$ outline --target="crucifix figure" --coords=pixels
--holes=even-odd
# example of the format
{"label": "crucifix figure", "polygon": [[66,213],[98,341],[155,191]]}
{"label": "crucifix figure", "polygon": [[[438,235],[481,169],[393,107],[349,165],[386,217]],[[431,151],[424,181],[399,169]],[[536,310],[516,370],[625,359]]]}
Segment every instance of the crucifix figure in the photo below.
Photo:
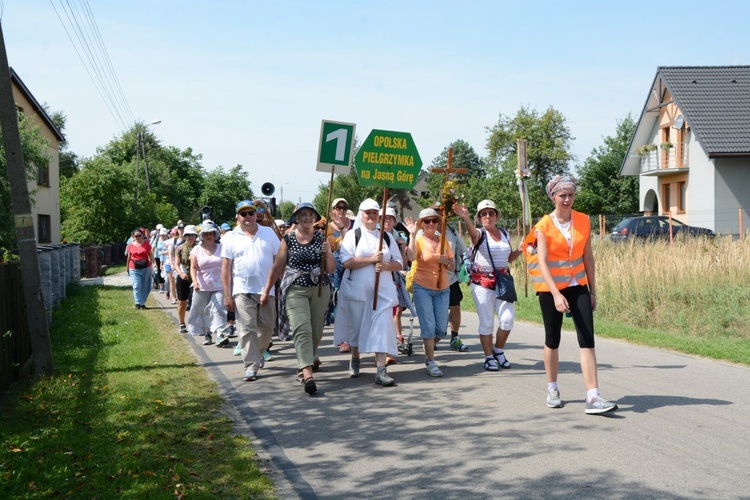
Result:
{"label": "crucifix figure", "polygon": [[[443,189],[443,215],[440,230],[440,255],[444,255],[446,240],[447,220],[452,210],[454,200],[451,192],[453,183],[450,178],[451,174],[468,173],[468,168],[453,168],[453,148],[451,147],[448,151],[447,167],[443,168],[435,168],[430,171],[434,173],[445,173],[446,179]],[[442,264],[439,264],[437,288],[441,289]]]}

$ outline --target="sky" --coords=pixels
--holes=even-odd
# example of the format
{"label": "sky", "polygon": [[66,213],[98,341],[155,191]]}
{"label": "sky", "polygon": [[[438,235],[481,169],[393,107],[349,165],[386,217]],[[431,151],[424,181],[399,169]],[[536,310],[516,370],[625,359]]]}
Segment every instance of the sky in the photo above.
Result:
{"label": "sky", "polygon": [[[501,114],[512,117],[524,105],[541,113],[552,106],[565,116],[572,135],[573,169],[588,157],[629,113],[638,119],[658,66],[750,65],[750,1],[683,1],[678,2],[622,1],[382,1],[126,0],[0,0],[2,28],[10,64],[39,101],[67,114],[66,134],[71,150],[80,156],[90,156],[136,121],[162,121],[150,128],[163,143],[202,155],[205,169],[243,165],[257,194],[265,181],[275,184],[277,200],[310,201],[331,175],[316,171],[321,120],[355,123],[360,143],[374,129],[410,132],[426,168],[455,139],[467,141],[481,157],[486,156],[487,128],[496,124]],[[117,106],[130,111],[112,116],[61,22],[71,7],[92,13],[123,94]]]}

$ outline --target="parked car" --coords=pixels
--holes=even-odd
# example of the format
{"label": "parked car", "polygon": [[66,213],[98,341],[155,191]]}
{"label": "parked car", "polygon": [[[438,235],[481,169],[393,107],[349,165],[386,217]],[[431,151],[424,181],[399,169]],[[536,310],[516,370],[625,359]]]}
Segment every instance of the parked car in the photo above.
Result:
{"label": "parked car", "polygon": [[[645,240],[665,239],[669,239],[669,218],[665,216],[643,216],[641,217],[634,217],[625,219],[616,226],[610,236],[611,240],[619,242],[627,241],[633,238],[637,238]],[[673,235],[686,234],[693,236],[702,236],[711,238],[717,235],[709,229],[691,226],[685,224],[676,219],[672,218],[672,229]]]}

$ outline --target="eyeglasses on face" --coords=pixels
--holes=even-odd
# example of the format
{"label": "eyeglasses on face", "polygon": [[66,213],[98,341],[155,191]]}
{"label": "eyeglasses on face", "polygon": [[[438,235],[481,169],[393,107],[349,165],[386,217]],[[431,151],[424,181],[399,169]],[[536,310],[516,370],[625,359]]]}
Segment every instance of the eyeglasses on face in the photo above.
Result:
{"label": "eyeglasses on face", "polygon": [[245,217],[254,216],[256,212],[254,211],[244,211],[237,214],[241,216],[241,217]]}
{"label": "eyeglasses on face", "polygon": [[493,211],[484,211],[486,212],[481,212],[479,215],[480,219],[482,217],[490,217],[495,215],[497,214]]}
{"label": "eyeglasses on face", "polygon": [[186,234],[185,236],[186,238],[190,237],[195,238],[198,236],[194,234]]}
{"label": "eyeglasses on face", "polygon": [[256,211],[256,213],[260,213],[261,214],[265,213],[266,210],[263,208],[257,208]]}
{"label": "eyeglasses on face", "polygon": [[436,218],[432,219],[426,219],[422,221],[426,224],[436,224],[438,223],[438,219]]}
{"label": "eyeglasses on face", "polygon": [[134,238],[141,238],[144,236],[141,234],[134,234],[134,236],[133,234]]}
{"label": "eyeglasses on face", "polygon": [[334,207],[335,210],[344,211],[348,209],[349,208],[345,205],[338,205]]}

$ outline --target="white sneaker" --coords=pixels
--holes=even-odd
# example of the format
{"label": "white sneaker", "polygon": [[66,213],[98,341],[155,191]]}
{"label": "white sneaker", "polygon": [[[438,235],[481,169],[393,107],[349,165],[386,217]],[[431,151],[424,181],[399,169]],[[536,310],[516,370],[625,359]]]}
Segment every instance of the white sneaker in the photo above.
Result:
{"label": "white sneaker", "polygon": [[246,381],[252,381],[256,380],[256,373],[255,371],[251,369],[247,369],[245,372],[243,380]]}

